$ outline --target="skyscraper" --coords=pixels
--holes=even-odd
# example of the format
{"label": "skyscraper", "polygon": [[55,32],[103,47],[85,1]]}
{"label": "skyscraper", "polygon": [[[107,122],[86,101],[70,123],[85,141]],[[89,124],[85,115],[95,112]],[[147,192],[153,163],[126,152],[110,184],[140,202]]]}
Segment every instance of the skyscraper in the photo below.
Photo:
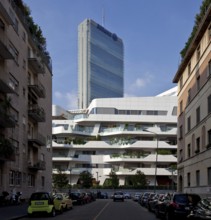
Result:
{"label": "skyscraper", "polygon": [[96,98],[106,98],[123,97],[124,77],[123,75],[124,71],[124,50],[122,41],[116,34],[112,33],[106,29],[102,26],[90,19],[87,19],[79,25],[78,32],[78,89],[79,93],[78,102],[78,106],[80,109],[87,108],[92,100]]}

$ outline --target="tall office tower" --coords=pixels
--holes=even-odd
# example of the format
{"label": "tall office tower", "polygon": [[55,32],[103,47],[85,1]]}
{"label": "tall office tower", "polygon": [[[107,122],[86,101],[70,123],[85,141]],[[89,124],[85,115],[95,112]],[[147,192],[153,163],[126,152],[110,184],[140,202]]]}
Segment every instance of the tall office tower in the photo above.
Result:
{"label": "tall office tower", "polygon": [[78,56],[78,88],[79,92],[78,103],[78,107],[81,109],[87,108],[92,100],[96,98],[106,98],[123,97],[124,77],[123,78],[124,66],[124,52],[122,39],[118,38],[116,34],[112,33],[97,23],[90,19],[87,19],[79,25],[78,32],[79,30],[78,39],[78,47],[79,51]]}

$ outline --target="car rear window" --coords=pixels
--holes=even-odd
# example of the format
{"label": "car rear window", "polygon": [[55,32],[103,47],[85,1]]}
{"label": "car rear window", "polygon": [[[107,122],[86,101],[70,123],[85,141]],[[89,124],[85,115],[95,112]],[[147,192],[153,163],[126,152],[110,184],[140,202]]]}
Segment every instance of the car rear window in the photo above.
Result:
{"label": "car rear window", "polygon": [[43,193],[35,193],[37,194],[32,194],[31,196],[31,200],[48,200],[49,196],[47,194]]}
{"label": "car rear window", "polygon": [[174,202],[182,204],[187,204],[188,202],[188,197],[185,195],[175,195],[174,198]]}

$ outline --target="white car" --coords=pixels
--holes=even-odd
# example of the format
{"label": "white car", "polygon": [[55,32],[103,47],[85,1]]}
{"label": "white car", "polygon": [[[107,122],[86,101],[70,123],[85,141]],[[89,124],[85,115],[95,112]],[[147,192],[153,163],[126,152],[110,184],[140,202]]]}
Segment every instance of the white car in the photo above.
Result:
{"label": "white car", "polygon": [[123,202],[124,202],[124,193],[122,192],[115,192],[113,195],[113,200],[114,202],[119,200]]}

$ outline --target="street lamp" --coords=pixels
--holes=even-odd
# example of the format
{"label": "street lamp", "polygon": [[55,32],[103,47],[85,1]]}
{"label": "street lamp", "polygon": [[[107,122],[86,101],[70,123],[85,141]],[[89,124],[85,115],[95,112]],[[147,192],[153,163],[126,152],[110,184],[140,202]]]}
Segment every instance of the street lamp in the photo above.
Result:
{"label": "street lamp", "polygon": [[158,147],[159,143],[158,134],[154,132],[150,131],[146,129],[143,129],[143,131],[151,133],[155,135],[156,137],[157,144],[156,145],[156,153],[155,166],[155,170],[154,185],[154,193],[156,193],[156,184],[157,172],[157,168],[158,154]]}

